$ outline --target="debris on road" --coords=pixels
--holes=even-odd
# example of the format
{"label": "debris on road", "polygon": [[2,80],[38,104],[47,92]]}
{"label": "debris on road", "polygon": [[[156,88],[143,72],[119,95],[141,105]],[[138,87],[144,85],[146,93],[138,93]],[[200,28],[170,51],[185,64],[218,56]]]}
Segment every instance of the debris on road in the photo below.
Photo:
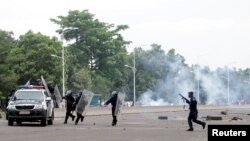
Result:
{"label": "debris on road", "polygon": [[223,115],[227,115],[227,111],[221,111],[222,116]]}
{"label": "debris on road", "polygon": [[242,118],[238,117],[234,117],[230,120],[242,120]]}
{"label": "debris on road", "polygon": [[206,118],[206,120],[222,120],[222,117],[220,116],[212,116],[208,115]]}
{"label": "debris on road", "polygon": [[169,118],[166,116],[159,116],[158,119],[161,120],[167,120]]}

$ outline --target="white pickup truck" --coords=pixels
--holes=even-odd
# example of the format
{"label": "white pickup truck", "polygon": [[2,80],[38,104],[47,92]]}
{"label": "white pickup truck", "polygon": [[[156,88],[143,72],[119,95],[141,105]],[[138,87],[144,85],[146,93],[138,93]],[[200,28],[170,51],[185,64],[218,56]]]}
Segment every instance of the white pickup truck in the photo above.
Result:
{"label": "white pickup truck", "polygon": [[43,86],[33,86],[31,85],[28,87],[17,90],[12,98],[13,99],[9,101],[7,109],[8,119],[8,124],[9,126],[13,126],[15,121],[17,124],[21,124],[21,123],[26,121],[33,122],[40,122],[42,126],[46,126],[47,124],[51,125],[53,124],[54,116],[54,107],[53,100],[50,95],[49,96],[47,92]]}

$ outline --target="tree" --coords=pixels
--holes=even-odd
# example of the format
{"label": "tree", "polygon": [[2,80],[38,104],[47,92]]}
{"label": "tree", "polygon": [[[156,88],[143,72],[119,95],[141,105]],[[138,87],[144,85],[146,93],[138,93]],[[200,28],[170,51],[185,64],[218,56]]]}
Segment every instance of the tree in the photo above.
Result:
{"label": "tree", "polygon": [[59,58],[54,58],[50,55],[52,54],[56,54],[56,55],[60,54],[60,53],[62,46],[60,42],[55,37],[51,38],[48,37],[39,33],[33,33],[32,31],[28,31],[27,33],[21,36],[16,47],[11,50],[11,56],[10,61],[13,63],[12,68],[14,71],[19,77],[18,84],[24,84],[27,80],[32,79],[32,81],[36,81],[36,79],[40,78],[41,74],[45,78],[47,82],[51,81],[56,84],[60,84],[61,72],[61,61],[57,59]]}
{"label": "tree", "polygon": [[[66,41],[70,41],[70,43],[67,50],[69,54],[68,58],[68,63],[70,64],[70,68],[68,74],[69,81],[73,76],[73,75],[84,67],[89,69],[94,86],[98,86],[99,81],[97,79],[103,80],[104,79],[109,82],[103,84],[110,89],[114,86],[108,86],[111,84],[115,84],[115,82],[123,76],[123,70],[121,66],[124,66],[127,59],[127,54],[126,47],[130,42],[124,40],[119,32],[127,29],[129,27],[126,25],[120,25],[116,26],[102,22],[94,18],[94,15],[90,13],[86,10],[80,11],[77,10],[73,11],[69,11],[68,16],[60,16],[50,20],[61,27],[57,31]],[[103,92],[102,90],[98,93]]]}
{"label": "tree", "polygon": [[11,90],[16,88],[16,85],[15,85],[18,78],[12,70],[11,67],[12,65],[9,60],[9,55],[12,49],[16,46],[16,42],[18,42],[12,37],[14,33],[0,30],[0,85],[0,100],[5,98],[8,92],[12,91]]}
{"label": "tree", "polygon": [[90,71],[86,68],[81,69],[79,72],[78,72],[73,75],[72,80],[72,89],[79,91],[82,91],[84,89],[91,89],[92,85],[91,77],[90,76]]}

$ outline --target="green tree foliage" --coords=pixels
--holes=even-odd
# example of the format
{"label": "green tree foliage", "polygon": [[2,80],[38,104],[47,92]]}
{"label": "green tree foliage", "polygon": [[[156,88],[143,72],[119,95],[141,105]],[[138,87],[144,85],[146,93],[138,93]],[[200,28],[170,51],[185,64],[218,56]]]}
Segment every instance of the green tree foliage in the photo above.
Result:
{"label": "green tree foliage", "polygon": [[[91,79],[94,85],[98,86],[101,81],[97,81],[97,79],[104,79],[109,82],[104,83],[103,86],[110,84],[115,84],[116,80],[123,76],[123,71],[122,66],[124,66],[127,59],[127,55],[126,46],[130,42],[124,40],[120,32],[128,28],[128,26],[124,25],[120,25],[116,26],[102,22],[97,19],[95,19],[93,14],[89,13],[87,10],[79,11],[69,11],[68,16],[60,16],[50,20],[61,27],[56,31],[67,41],[71,41],[67,50],[69,54],[68,58],[68,62],[70,66],[68,74],[69,82],[75,73],[79,71],[83,67],[88,67],[91,73]],[[106,93],[109,91],[101,91],[99,93]]]}
{"label": "green tree foliage", "polygon": [[102,98],[107,98],[109,95],[112,89],[114,84],[109,80],[105,77],[103,77],[99,75],[98,74],[95,78],[94,82],[93,80],[93,85],[92,89],[94,93],[99,94],[101,94]]}
{"label": "green tree foliage", "polygon": [[84,89],[91,89],[92,85],[91,77],[90,75],[90,71],[86,68],[81,69],[79,72],[78,72],[73,75],[72,80],[72,89],[79,91],[82,91]]}
{"label": "green tree foliage", "polygon": [[40,78],[41,75],[48,81],[46,82],[50,81],[56,84],[59,84],[61,76],[61,62],[58,58],[54,58],[50,55],[53,54],[59,54],[60,51],[62,47],[61,48],[61,43],[56,39],[58,38],[51,38],[40,33],[33,33],[32,31],[28,31],[27,33],[21,36],[16,47],[11,50],[11,59],[10,59],[13,65],[12,68],[14,71],[19,77],[18,84],[23,84],[31,78],[33,82],[33,84],[36,79]]}
{"label": "green tree foliage", "polygon": [[16,88],[16,86],[15,84],[18,78],[13,72],[11,68],[12,65],[9,60],[9,55],[11,51],[16,45],[16,40],[12,37],[13,33],[11,32],[4,31],[0,30],[0,85],[0,99],[4,99],[6,97],[7,93]]}

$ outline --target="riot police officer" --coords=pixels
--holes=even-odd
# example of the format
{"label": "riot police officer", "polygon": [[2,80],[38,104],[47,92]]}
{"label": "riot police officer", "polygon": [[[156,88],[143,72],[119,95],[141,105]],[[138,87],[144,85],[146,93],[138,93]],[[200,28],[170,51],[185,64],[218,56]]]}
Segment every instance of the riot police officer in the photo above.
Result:
{"label": "riot police officer", "polygon": [[117,105],[115,104],[117,104],[118,92],[117,91],[113,91],[112,93],[112,97],[106,102],[105,101],[105,105],[108,105],[110,102],[112,106],[112,118],[113,116],[112,126],[115,126],[117,123],[117,116],[115,114],[115,110]]}
{"label": "riot police officer", "polygon": [[74,108],[75,107],[76,107],[76,111],[77,117],[75,123],[75,125],[77,125],[79,120],[80,120],[80,118],[82,123],[84,119],[84,116],[82,114],[84,110],[87,110],[83,107],[85,107],[88,102],[89,101],[84,101],[86,99],[82,98],[83,100],[83,103],[82,101],[80,102],[79,102],[82,96],[84,97],[84,95],[82,95],[82,92],[79,92],[79,95],[76,99]]}
{"label": "riot police officer", "polygon": [[71,91],[66,92],[69,93],[64,97],[62,98],[66,100],[66,114],[64,124],[67,124],[68,117],[70,116],[72,119],[73,122],[75,117],[71,112],[73,109],[74,111],[73,105],[75,101],[74,97],[73,96]]}
{"label": "riot police officer", "polygon": [[193,97],[193,92],[191,91],[192,92],[188,92],[188,96],[190,99],[191,100],[185,99],[183,100],[187,101],[185,102],[189,104],[189,110],[190,110],[188,118],[189,129],[186,130],[189,131],[193,131],[194,129],[193,130],[193,126],[192,122],[194,122],[198,124],[202,125],[203,129],[205,128],[206,124],[207,123],[197,120],[198,114],[197,106],[197,102],[194,96]]}

